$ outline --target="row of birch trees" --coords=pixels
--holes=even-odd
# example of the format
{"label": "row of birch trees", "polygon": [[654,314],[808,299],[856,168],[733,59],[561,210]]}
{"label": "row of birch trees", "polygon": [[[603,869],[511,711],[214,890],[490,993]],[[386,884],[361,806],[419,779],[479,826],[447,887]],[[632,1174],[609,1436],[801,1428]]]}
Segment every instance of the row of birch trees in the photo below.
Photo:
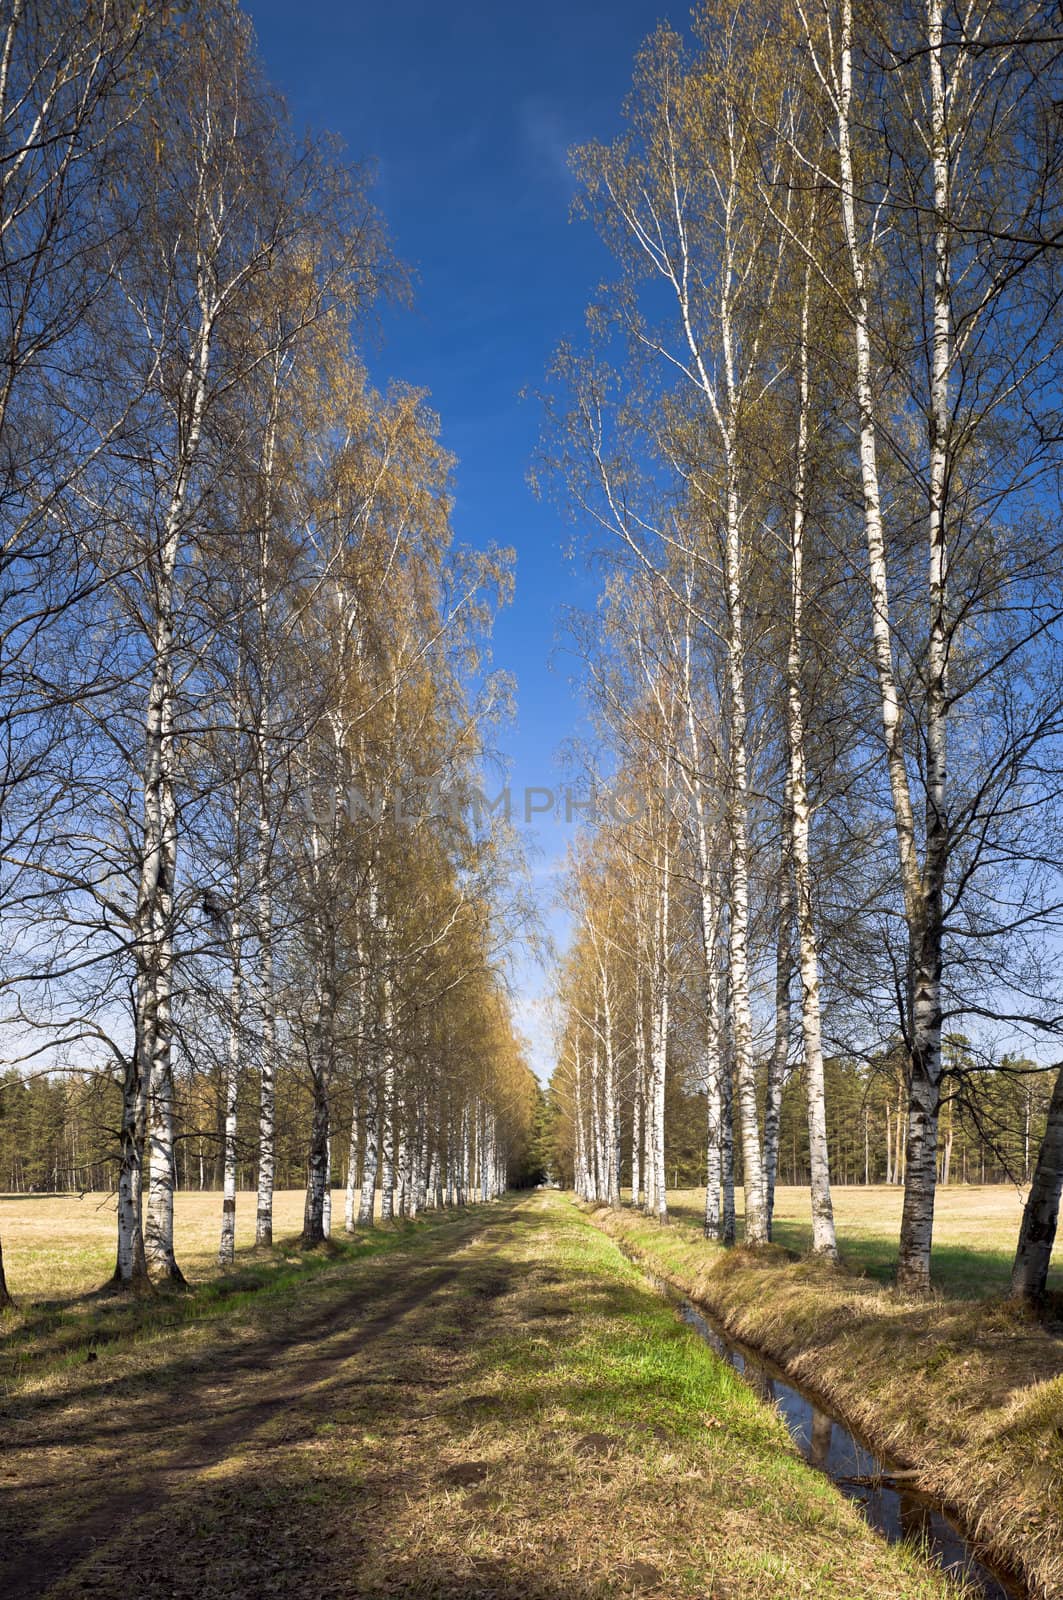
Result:
{"label": "row of birch trees", "polygon": [[304,1240],[311,1245],[329,1231],[334,1142],[347,1178],[347,1227],[371,1221],[378,1188],[383,1216],[500,1191],[532,1097],[500,977],[501,926],[523,914],[506,900],[510,844],[444,797],[476,773],[508,694],[485,653],[492,616],[511,586],[507,553],[460,550],[450,536],[449,461],[424,394],[398,384],[378,393],[358,352],[374,305],[406,291],[362,171],[325,139],[298,136],[257,60],[250,23],[230,0],[181,5],[10,0],[0,30],[0,969],[4,1056],[25,1070],[93,1070],[119,1083],[110,1153],[118,1168],[117,1282],[180,1278],[174,1236],[175,1082],[210,1073],[223,1084],[221,1262],[233,1259],[237,1163],[254,1159],[259,1245],[272,1242],[279,1075],[299,1074],[311,1099]]}
{"label": "row of birch trees", "polygon": [[[804,1086],[814,1251],[835,1257],[825,1106],[824,1054],[869,1060],[900,1042],[904,1195],[897,1282],[914,1292],[928,1288],[941,1117],[970,1072],[944,1060],[943,1038],[963,1033],[986,1066],[1008,1049],[1047,1065],[1058,1052],[1063,594],[1060,511],[1061,44],[1054,12],[1023,0],[788,0],[782,7],[709,0],[686,35],[662,26],[640,51],[619,137],[574,152],[579,211],[596,227],[614,266],[588,313],[585,335],[560,347],[548,396],[542,475],[560,491],[606,575],[596,616],[573,622],[593,716],[581,777],[606,795],[569,872],[576,940],[561,978],[560,1085],[571,1106],[577,1187],[617,1203],[622,1155],[618,1105],[631,1105],[629,1172],[636,1197],[665,1219],[664,1119],[666,1072],[705,1095],[708,1115],[706,1233],[732,1239],[735,1159],[744,1178],[746,1240],[770,1239],[782,1093],[793,1072]],[[1016,1290],[1043,1292],[1063,1173],[1063,1088],[1052,1099],[1020,1242]]]}

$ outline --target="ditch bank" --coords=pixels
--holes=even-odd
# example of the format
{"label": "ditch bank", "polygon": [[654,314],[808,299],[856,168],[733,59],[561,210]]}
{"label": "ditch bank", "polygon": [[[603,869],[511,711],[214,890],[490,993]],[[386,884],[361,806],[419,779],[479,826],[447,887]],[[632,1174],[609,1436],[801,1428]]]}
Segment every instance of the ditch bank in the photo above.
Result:
{"label": "ditch bank", "polygon": [[1017,1576],[1033,1600],[1059,1600],[1063,1593],[1063,1339],[1001,1300],[979,1302],[909,1297],[810,1259],[795,1260],[780,1248],[723,1250],[682,1224],[665,1228],[635,1213],[601,1208],[586,1213],[645,1272],[708,1314],[718,1333],[771,1364],[783,1378],[822,1406],[919,1495],[942,1505],[988,1560]]}

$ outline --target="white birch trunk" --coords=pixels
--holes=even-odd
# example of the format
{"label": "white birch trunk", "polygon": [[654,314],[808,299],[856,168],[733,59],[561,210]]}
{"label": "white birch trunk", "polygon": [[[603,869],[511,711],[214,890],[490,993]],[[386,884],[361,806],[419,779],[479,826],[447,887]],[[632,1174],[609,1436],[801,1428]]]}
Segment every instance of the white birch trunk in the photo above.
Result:
{"label": "white birch trunk", "polygon": [[456,1203],[456,1184],[454,1142],[455,1134],[452,1120],[448,1120],[447,1131],[445,1206],[452,1209]]}
{"label": "white birch trunk", "polygon": [[660,852],[655,923],[655,977],[650,1056],[652,1119],[652,1146],[654,1214],[662,1225],[668,1221],[664,1134],[665,1128],[665,1092],[670,993],[669,935],[670,931],[671,863],[667,837]]}
{"label": "white birch trunk", "polygon": [[733,1037],[728,993],[728,997],[721,1030],[721,1167],[722,1207],[721,1242],[727,1246],[733,1246],[736,1240],[736,1219],[733,1114]]}
{"label": "white birch trunk", "polygon": [[404,1106],[396,1095],[392,1119],[393,1127],[392,1135],[396,1148],[395,1167],[396,1213],[400,1218],[408,1215],[410,1180],[409,1166],[410,1152],[407,1134],[407,1121]]}
{"label": "white birch trunk", "polygon": [[457,1203],[461,1208],[467,1203],[468,1183],[468,1152],[469,1126],[468,1107],[463,1104],[461,1113],[458,1154],[457,1191]]}
{"label": "white birch trunk", "polygon": [[590,1117],[593,1158],[592,1181],[592,1198],[596,1203],[602,1198],[605,1161],[600,1104],[600,1046],[595,1036],[590,1061]]}
{"label": "white birch trunk", "polygon": [[[258,949],[258,1001],[261,1019],[262,1047],[260,1061],[256,1219],[256,1248],[267,1248],[272,1246],[275,1150],[276,1005],[274,983],[274,938],[272,885],[272,850],[270,753],[273,735],[268,664],[264,664],[262,689],[255,708],[256,891],[255,930]],[[259,529],[257,606],[260,650],[266,655],[269,624],[270,531],[268,505]]]}
{"label": "white birch trunk", "polygon": [[328,1133],[325,1143],[324,1180],[322,1202],[322,1228],[323,1238],[328,1239],[331,1235],[331,1217],[332,1205],[331,1182],[331,1132]]}
{"label": "white birch trunk", "polygon": [[352,1112],[349,1136],[345,1199],[344,1224],[345,1234],[354,1233],[358,1221],[359,1185],[358,1169],[362,1143],[361,1107],[366,1053],[364,1044],[367,1012],[367,976],[366,953],[360,924],[355,935],[355,958],[357,965],[357,976],[355,989],[354,1040],[354,1055],[352,1075]]}
{"label": "white birch trunk", "polygon": [[606,1201],[612,1208],[620,1207],[619,1115],[617,1101],[616,1073],[609,974],[603,961],[599,963],[602,1004],[602,1035],[604,1070],[603,1089],[606,1150]]}
{"label": "white birch trunk", "polygon": [[361,1187],[358,1214],[359,1225],[372,1227],[374,1220],[375,1194],[378,1171],[380,1128],[379,1084],[375,1074],[369,1074],[365,1084],[365,1129]]}
{"label": "white birch trunk", "polygon": [[811,266],[806,269],[802,301],[799,350],[799,401],[791,543],[791,598],[787,662],[787,719],[790,803],[790,839],[795,891],[801,997],[801,1017],[809,1143],[813,1254],[838,1259],[830,1182],[821,1019],[819,962],[813,903],[810,846],[810,813],[807,783],[802,685],[804,589],[804,540],[807,494],[809,391],[809,313]]}
{"label": "white birch trunk", "polygon": [[138,1005],[137,1029],[147,1085],[149,1198],[144,1243],[149,1272],[183,1283],[173,1251],[174,1155],[171,997],[173,958],[173,898],[177,859],[174,726],[174,639],[176,571],[185,522],[189,489],[201,439],[216,313],[207,263],[200,260],[197,288],[201,321],[182,378],[179,406],[180,441],[177,467],[153,578],[152,664],[145,725],[145,753],[143,775],[143,845],[137,901]]}
{"label": "white birch trunk", "polygon": [[772,1238],[772,1231],[783,1091],[787,1080],[791,1025],[791,993],[793,970],[793,898],[790,855],[791,833],[791,784],[788,767],[785,779],[778,876],[775,1005],[775,1026],[772,1055],[769,1063],[764,1126],[764,1180],[768,1240]]}
{"label": "white birch trunk", "polygon": [[[749,884],[747,720],[741,582],[741,547],[737,493],[732,481],[728,488],[724,568],[728,623],[728,705],[731,859],[731,914],[729,924],[729,951],[735,1084],[737,1095],[743,1159],[745,1198],[745,1241],[753,1246],[768,1241],[768,1225],[762,1147],[758,1115],[750,992],[749,937]],[[734,465],[727,470],[733,478]]]}
{"label": "white birch trunk", "polygon": [[642,1186],[641,1155],[643,1107],[645,1092],[645,1060],[644,1037],[640,1021],[641,1003],[641,985],[637,975],[635,1007],[636,1021],[634,1034],[635,1066],[632,1111],[631,1150],[631,1204],[634,1210],[639,1208]]}
{"label": "white birch trunk", "polygon": [[[652,1022],[652,984],[650,1010],[651,1017],[650,1030],[651,1039],[646,1050],[646,1088],[644,1118],[644,1157],[643,1162],[645,1191],[643,1208],[646,1215],[651,1216],[656,1213],[656,1182],[657,1166],[654,1156],[656,1137],[654,1129],[656,1106],[651,1052],[653,1027]],[[639,1025],[644,1026],[641,1017]]]}
{"label": "white birch trunk", "polygon": [[842,222],[853,283],[852,319],[859,434],[859,455],[871,601],[872,635],[888,770],[906,909],[910,924],[917,921],[921,888],[911,800],[903,749],[901,709],[894,668],[886,558],[877,455],[877,428],[874,396],[866,266],[856,220],[856,183],[852,151],[852,68],[853,20],[851,0],[841,0],[840,60],[837,129]]}
{"label": "white birch trunk", "polygon": [[117,1186],[118,1241],[114,1282],[119,1286],[130,1287],[147,1282],[147,1270],[142,1226],[141,1181],[143,1153],[143,1123],[140,1113],[142,1098],[142,1074],[138,1059],[138,1048],[136,1042],[126,1060],[123,1075],[119,1168]]}
{"label": "white birch trunk", "polygon": [[865,533],[868,555],[873,641],[901,879],[908,929],[912,1083],[909,1095],[908,1137],[898,1283],[916,1292],[928,1288],[933,1220],[940,1071],[941,890],[947,845],[945,806],[945,586],[947,577],[945,518],[950,342],[949,316],[948,153],[940,3],[927,0],[931,119],[929,151],[933,173],[935,220],[929,495],[930,635],[927,668],[927,880],[919,866],[913,810],[903,748],[901,707],[894,669],[885,545],[880,498],[868,311],[867,270],[857,230],[852,135],[852,69],[853,21],[851,0],[842,0],[837,115],[842,220],[853,280],[853,324]]}
{"label": "white birch trunk", "polygon": [[[380,1216],[382,1221],[392,1221],[394,1216],[395,1162],[394,1127],[395,1070],[390,1037],[390,1028],[386,1022],[384,1069],[382,1074],[381,1119],[381,1149],[380,1156],[381,1190]],[[385,1014],[387,1018],[391,1006],[385,1001]]]}
{"label": "white birch trunk", "polygon": [[573,1042],[574,1080],[573,1100],[574,1150],[574,1184],[577,1194],[584,1200],[589,1199],[587,1144],[584,1114],[584,1088],[579,1034],[577,1028]]}
{"label": "white birch trunk", "polygon": [[362,1140],[359,1107],[361,1087],[357,1080],[353,1086],[351,1123],[348,1145],[348,1159],[345,1198],[344,1227],[347,1234],[352,1234],[356,1231],[359,1195],[358,1166]]}
{"label": "white birch trunk", "polygon": [[718,960],[720,909],[712,872],[701,791],[695,797],[699,884],[699,903],[704,985],[704,1033],[706,1104],[706,1190],[703,1227],[706,1238],[719,1239],[721,1235],[721,1178],[722,1066]]}
{"label": "white birch trunk", "polygon": [[950,427],[951,307],[949,152],[943,55],[941,0],[928,0],[927,14],[930,103],[930,149],[934,186],[934,275],[929,460],[929,583],[930,620],[927,657],[926,733],[926,852],[919,917],[912,931],[912,1040],[905,1178],[897,1279],[899,1286],[921,1293],[929,1288],[936,1181],[941,1068],[943,905],[949,846],[947,803],[947,597],[948,557],[946,515],[948,448]]}
{"label": "white birch trunk", "polygon": [[325,1198],[328,1187],[328,1166],[330,1151],[330,1124],[327,1079],[325,1073],[316,1071],[313,1074],[313,1108],[307,1168],[307,1183],[304,1207],[304,1219],[302,1242],[305,1247],[313,1247],[325,1239]]}
{"label": "white birch trunk", "polygon": [[435,1163],[434,1142],[426,1109],[422,1104],[419,1116],[420,1137],[419,1144],[419,1159],[417,1185],[415,1197],[415,1214],[426,1207],[429,1193],[433,1187],[432,1171]]}
{"label": "white birch trunk", "polygon": [[271,1248],[273,1236],[273,1198],[275,1178],[275,1112],[276,1022],[273,951],[273,912],[269,857],[270,820],[264,798],[259,798],[257,871],[258,887],[256,911],[262,1042],[260,1062],[257,1188],[256,1205],[256,1247]]}
{"label": "white birch trunk", "polygon": [[[225,1082],[223,1161],[223,1197],[221,1231],[219,1247],[219,1265],[224,1267],[233,1264],[235,1253],[237,1167],[237,1115],[241,1057],[242,999],[242,936],[239,914],[234,911],[231,928],[232,965],[229,1006],[229,1032]],[[238,906],[240,890],[237,879],[234,904]]]}

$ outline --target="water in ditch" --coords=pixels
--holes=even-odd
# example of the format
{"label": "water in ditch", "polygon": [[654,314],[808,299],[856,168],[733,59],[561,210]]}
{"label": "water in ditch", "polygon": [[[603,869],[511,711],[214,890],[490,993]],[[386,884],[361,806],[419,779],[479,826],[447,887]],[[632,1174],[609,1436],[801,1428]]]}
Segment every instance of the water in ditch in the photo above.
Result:
{"label": "water in ditch", "polygon": [[810,1464],[827,1474],[846,1496],[858,1503],[867,1521],[892,1541],[908,1540],[921,1546],[929,1559],[966,1585],[969,1593],[981,1600],[1022,1600],[1026,1592],[1020,1583],[990,1566],[953,1522],[943,1506],[905,1482],[904,1471],[877,1456],[854,1437],[847,1427],[767,1362],[729,1338],[714,1321],[662,1280],[653,1278],[656,1287],[666,1293],[682,1317],[720,1357],[735,1368],[759,1397],[775,1405],[794,1439]]}

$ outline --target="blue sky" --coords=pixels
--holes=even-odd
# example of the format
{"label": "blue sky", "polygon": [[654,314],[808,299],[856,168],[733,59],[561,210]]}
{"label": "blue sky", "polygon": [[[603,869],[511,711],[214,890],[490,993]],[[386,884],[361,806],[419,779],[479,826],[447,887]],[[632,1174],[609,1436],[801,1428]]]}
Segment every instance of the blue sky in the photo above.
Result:
{"label": "blue sky", "polygon": [[[593,593],[588,578],[564,557],[572,532],[550,504],[537,503],[525,482],[540,423],[539,405],[519,392],[540,384],[557,340],[580,329],[583,311],[609,261],[588,226],[568,219],[574,188],[565,162],[568,147],[590,137],[608,138],[617,128],[636,49],[662,15],[657,4],[628,0],[517,5],[479,0],[363,6],[336,0],[245,0],[271,78],[287,98],[296,123],[339,133],[353,159],[373,158],[378,168],[377,195],[398,252],[416,273],[415,310],[385,318],[385,347],[370,356],[376,378],[395,376],[428,388],[441,417],[444,442],[459,458],[454,530],[462,542],[511,544],[517,552],[516,598],[495,630],[495,661],[518,678],[518,718],[502,737],[514,788],[557,782],[556,749],[578,726],[579,706],[568,685],[573,663],[554,649],[562,604],[589,604]],[[551,1069],[541,1005],[545,976],[535,962],[518,961],[519,1014],[541,1076]],[[535,879],[555,933],[563,938],[564,918],[550,907],[555,871],[570,834],[563,824],[538,827]]]}

